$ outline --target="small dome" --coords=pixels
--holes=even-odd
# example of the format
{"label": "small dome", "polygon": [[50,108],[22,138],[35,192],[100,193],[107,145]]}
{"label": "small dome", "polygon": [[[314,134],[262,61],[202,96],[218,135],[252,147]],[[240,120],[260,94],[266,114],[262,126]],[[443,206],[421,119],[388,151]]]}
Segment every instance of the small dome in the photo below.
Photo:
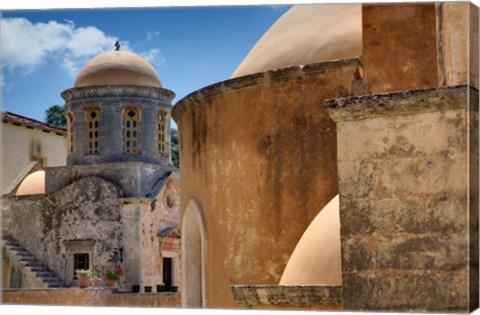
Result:
{"label": "small dome", "polygon": [[280,285],[342,285],[341,258],[340,225],[339,208],[339,198],[337,194],[320,212],[305,231],[295,248],[287,264],[280,281]]}
{"label": "small dome", "polygon": [[80,71],[75,82],[74,87],[80,87],[96,85],[134,85],[145,86],[162,87],[160,79],[154,68],[144,59],[132,52],[120,51],[112,51],[104,53],[95,57],[85,64],[85,65]]}
{"label": "small dome", "polygon": [[296,66],[357,57],[361,56],[362,50],[362,13],[361,4],[320,4],[314,5],[308,4],[306,5],[296,5],[284,14],[263,36],[251,50],[243,61],[233,73],[232,78],[270,70]]}
{"label": "small dome", "polygon": [[17,196],[30,195],[45,194],[45,171],[41,170],[40,171],[36,171],[28,175],[24,179],[20,184],[15,194]]}

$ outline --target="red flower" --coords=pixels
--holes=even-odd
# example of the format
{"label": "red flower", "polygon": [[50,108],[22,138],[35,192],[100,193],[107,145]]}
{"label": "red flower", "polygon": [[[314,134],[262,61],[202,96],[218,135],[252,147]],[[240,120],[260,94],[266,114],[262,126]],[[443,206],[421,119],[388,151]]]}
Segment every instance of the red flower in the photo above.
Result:
{"label": "red flower", "polygon": [[123,273],[123,272],[122,268],[117,268],[115,271],[116,274],[118,275],[122,275]]}

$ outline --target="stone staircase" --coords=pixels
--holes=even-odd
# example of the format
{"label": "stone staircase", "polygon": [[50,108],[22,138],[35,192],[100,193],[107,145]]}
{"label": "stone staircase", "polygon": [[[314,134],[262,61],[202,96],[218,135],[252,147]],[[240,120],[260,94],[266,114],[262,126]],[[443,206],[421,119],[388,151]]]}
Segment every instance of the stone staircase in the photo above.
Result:
{"label": "stone staircase", "polygon": [[7,258],[14,268],[16,267],[29,281],[27,286],[31,286],[45,288],[63,288],[65,286],[61,279],[59,278],[43,264],[35,259],[36,258],[21,245],[16,241],[12,239],[8,239],[6,240],[2,240],[2,247],[6,248],[4,251],[5,258]]}

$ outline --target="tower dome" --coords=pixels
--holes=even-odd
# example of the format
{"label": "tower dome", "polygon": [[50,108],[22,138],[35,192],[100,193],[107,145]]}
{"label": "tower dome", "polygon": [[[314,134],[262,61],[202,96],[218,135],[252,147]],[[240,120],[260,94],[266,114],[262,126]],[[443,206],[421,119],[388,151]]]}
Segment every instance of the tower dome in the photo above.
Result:
{"label": "tower dome", "polygon": [[270,70],[343,59],[360,57],[362,50],[362,11],[361,4],[323,4],[309,5],[296,5],[284,14],[263,36],[254,46],[232,75],[233,78]]}
{"label": "tower dome", "polygon": [[65,101],[65,110],[68,126],[68,148],[67,165],[103,164],[114,163],[139,162],[160,166],[170,167],[171,163],[170,150],[170,121],[171,101],[175,95],[172,91],[163,88],[159,77],[154,68],[144,59],[133,53],[119,50],[119,45],[117,41],[117,50],[104,53],[95,57],[85,64],[79,73],[73,88],[65,90],[60,94]]}
{"label": "tower dome", "polygon": [[115,50],[98,55],[85,64],[85,65],[80,71],[74,85],[75,88],[95,85],[134,85],[143,86],[162,87],[161,81],[155,70],[146,60],[135,54],[127,51]]}

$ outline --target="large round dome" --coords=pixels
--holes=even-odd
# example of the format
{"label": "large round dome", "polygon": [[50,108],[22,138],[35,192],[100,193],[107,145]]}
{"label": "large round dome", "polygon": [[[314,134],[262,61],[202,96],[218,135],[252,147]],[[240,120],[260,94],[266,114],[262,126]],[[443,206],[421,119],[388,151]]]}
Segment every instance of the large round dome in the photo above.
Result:
{"label": "large round dome", "polygon": [[340,223],[339,210],[339,196],[337,195],[318,214],[304,233],[294,250],[287,264],[279,284],[282,285],[342,285],[341,256]]}
{"label": "large round dome", "polygon": [[144,59],[133,53],[125,51],[110,51],[97,56],[90,60],[80,71],[75,82],[74,87],[80,87],[96,85],[134,85],[145,86],[162,87],[160,79],[154,68]]}
{"label": "large round dome", "polygon": [[359,57],[362,52],[362,13],[361,4],[319,4],[317,5],[296,5],[284,14],[264,35],[255,45],[233,74],[232,78],[270,70],[342,59]]}

